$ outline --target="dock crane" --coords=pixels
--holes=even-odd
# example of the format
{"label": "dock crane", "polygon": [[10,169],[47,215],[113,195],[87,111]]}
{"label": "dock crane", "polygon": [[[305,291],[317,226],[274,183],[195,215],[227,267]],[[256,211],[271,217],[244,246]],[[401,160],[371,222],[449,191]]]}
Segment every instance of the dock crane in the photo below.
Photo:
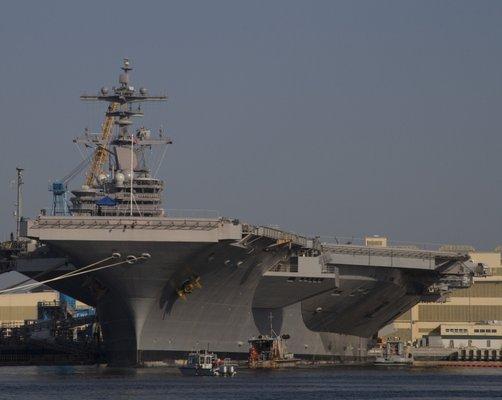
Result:
{"label": "dock crane", "polygon": [[80,163],[68,174],[64,177],[55,181],[50,185],[49,189],[53,194],[52,215],[69,215],[67,195],[68,189],[68,183],[76,176],[80,174],[87,165],[91,162],[90,168],[87,170],[85,184],[90,187],[93,186],[94,181],[102,172],[107,153],[107,148],[111,138],[113,128],[114,118],[113,114],[119,107],[119,103],[111,103],[106,114],[106,118],[102,126],[102,131],[101,144],[96,147],[95,151]]}
{"label": "dock crane", "polygon": [[89,163],[92,155],[90,155],[81,161],[72,171],[62,178],[51,183],[49,187],[49,191],[53,193],[52,215],[68,215],[69,213],[67,196],[68,188],[67,186],[69,182],[81,172]]}
{"label": "dock crane", "polygon": [[107,154],[107,150],[112,134],[113,127],[114,121],[114,117],[113,113],[118,109],[120,103],[111,103],[106,114],[106,118],[102,126],[102,132],[101,145],[96,147],[91,165],[86,175],[86,180],[85,184],[90,187],[93,186],[94,182],[103,171],[103,166],[105,162]]}

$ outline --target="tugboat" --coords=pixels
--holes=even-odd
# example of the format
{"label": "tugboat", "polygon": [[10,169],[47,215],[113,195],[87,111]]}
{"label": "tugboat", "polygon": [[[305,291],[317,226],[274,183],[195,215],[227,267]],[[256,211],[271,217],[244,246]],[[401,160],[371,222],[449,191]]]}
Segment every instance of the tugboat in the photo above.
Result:
{"label": "tugboat", "polygon": [[413,364],[413,355],[405,350],[405,347],[403,342],[399,340],[388,340],[383,347],[383,354],[375,359],[374,365],[379,366],[409,366]]}
{"label": "tugboat", "polygon": [[230,360],[220,360],[215,353],[204,350],[200,350],[198,351],[189,353],[186,364],[180,367],[179,368],[183,375],[192,376],[234,376],[236,373],[236,365],[230,363]]}
{"label": "tugboat", "polygon": [[248,360],[248,366],[252,369],[272,369],[284,367],[292,367],[297,365],[299,361],[298,359],[294,358],[294,354],[287,352],[286,345],[286,341],[291,337],[287,333],[280,336],[276,334],[272,327],[272,323],[271,322],[270,335],[260,335],[256,338],[252,338],[247,341],[250,345]]}

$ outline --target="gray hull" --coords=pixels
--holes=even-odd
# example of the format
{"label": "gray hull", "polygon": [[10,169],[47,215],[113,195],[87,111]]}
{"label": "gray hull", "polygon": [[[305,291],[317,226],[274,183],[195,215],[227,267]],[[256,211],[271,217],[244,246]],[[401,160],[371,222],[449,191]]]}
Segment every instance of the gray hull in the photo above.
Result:
{"label": "gray hull", "polygon": [[[50,261],[43,264],[42,259],[18,260],[19,271],[40,280],[89,265],[119,252],[123,260],[129,255],[148,253],[149,257],[145,263],[123,264],[52,283],[54,288],[96,307],[110,363],[121,365],[137,364],[146,361],[178,357],[191,350],[208,346],[221,356],[246,357],[248,350],[247,341],[250,337],[270,333],[271,324],[276,334],[289,334],[288,351],[299,357],[352,359],[365,356],[368,339],[387,323],[420,301],[432,283],[441,280],[440,272],[466,259],[462,256],[392,249],[377,251],[366,248],[342,246],[317,250],[314,244],[303,238],[268,228],[255,228],[227,220],[113,219],[45,217],[33,222],[27,234],[46,244],[49,252],[46,257],[60,256],[51,268]],[[194,277],[198,277],[201,286],[180,297],[180,290]],[[54,268],[66,258],[69,263],[67,267]]]}
{"label": "gray hull", "polygon": [[[352,336],[340,335],[327,331],[313,332],[305,326],[301,301],[283,307],[264,305],[270,294],[258,294],[257,289],[265,272],[278,261],[287,255],[286,251],[264,252],[263,248],[272,242],[263,237],[253,244],[253,251],[236,247],[229,242],[216,244],[186,243],[140,243],[136,242],[107,244],[92,242],[53,242],[52,246],[67,254],[71,254],[73,263],[77,265],[86,265],[115,251],[125,254],[143,252],[147,247],[153,259],[145,264],[121,266],[93,273],[91,277],[70,279],[55,285],[60,290],[96,306],[109,357],[112,363],[121,365],[175,357],[187,351],[207,345],[218,354],[228,354],[245,357],[248,351],[247,340],[252,336],[270,333],[270,320],[276,333],[289,333],[288,350],[299,355],[358,357],[365,354],[366,340]],[[182,300],[175,291],[190,275],[199,275],[202,287],[196,289]],[[335,280],[331,279],[315,288],[315,292],[335,289]],[[311,295],[308,289],[295,288],[301,298]],[[272,291],[281,289],[279,284]]]}

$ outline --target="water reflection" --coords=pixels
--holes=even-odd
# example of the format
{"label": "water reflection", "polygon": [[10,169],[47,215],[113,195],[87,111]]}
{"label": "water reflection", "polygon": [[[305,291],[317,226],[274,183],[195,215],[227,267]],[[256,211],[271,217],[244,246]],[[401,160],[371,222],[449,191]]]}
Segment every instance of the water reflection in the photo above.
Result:
{"label": "water reflection", "polygon": [[298,397],[303,400],[336,398],[342,399],[472,399],[502,398],[502,371],[498,369],[406,369],[400,370],[365,368],[336,368],[272,371],[265,372],[261,371],[240,370],[235,378],[195,377],[182,377],[176,368],[112,368],[89,366],[53,366],[49,367],[0,367],[0,399],[23,400],[67,399],[76,400],[104,399],[123,400],[192,399],[203,400],[278,399],[290,400]]}

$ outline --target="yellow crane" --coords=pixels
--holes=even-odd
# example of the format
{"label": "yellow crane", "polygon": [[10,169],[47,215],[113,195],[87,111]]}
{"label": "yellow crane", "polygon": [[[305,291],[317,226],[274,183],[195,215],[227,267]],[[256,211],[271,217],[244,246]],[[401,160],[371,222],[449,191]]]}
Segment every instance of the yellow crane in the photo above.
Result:
{"label": "yellow crane", "polygon": [[96,148],[93,157],[91,165],[86,175],[86,186],[93,186],[94,181],[103,171],[103,166],[105,162],[107,154],[107,148],[111,138],[112,134],[113,127],[114,121],[114,116],[110,115],[118,109],[120,103],[111,103],[108,108],[107,115],[105,120],[102,126],[102,144]]}

